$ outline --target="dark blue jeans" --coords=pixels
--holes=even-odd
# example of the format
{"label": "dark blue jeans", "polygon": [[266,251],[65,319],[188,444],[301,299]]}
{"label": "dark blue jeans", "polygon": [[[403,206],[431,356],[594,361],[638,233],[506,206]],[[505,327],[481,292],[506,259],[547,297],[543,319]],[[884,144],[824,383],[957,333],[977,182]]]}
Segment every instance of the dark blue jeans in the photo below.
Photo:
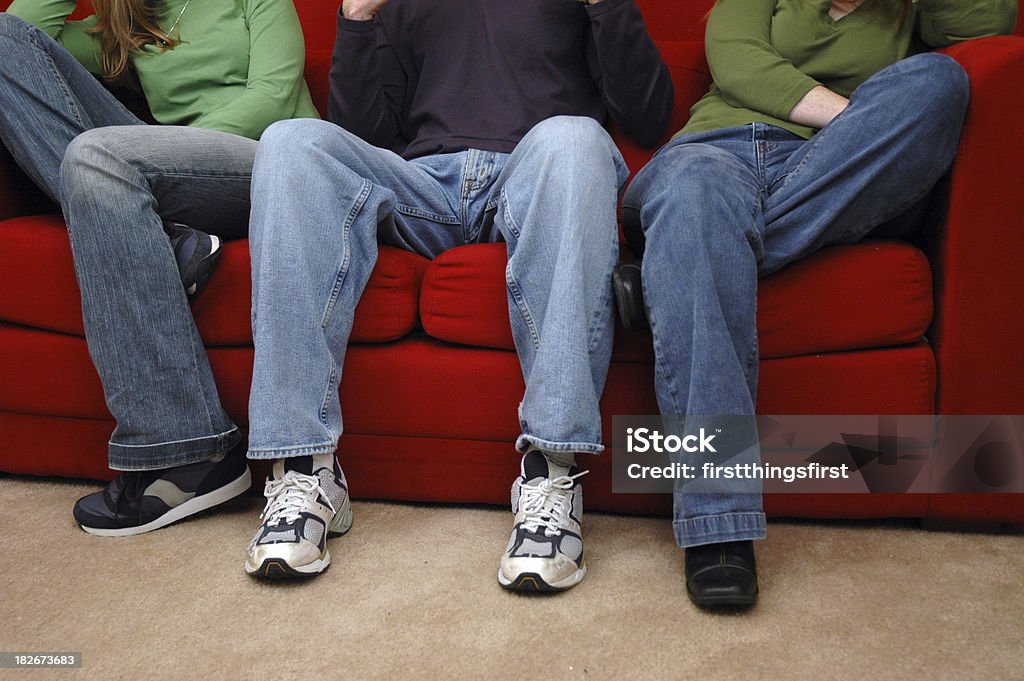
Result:
{"label": "dark blue jeans", "polygon": [[[930,53],[907,58],[880,71],[854,91],[847,109],[808,141],[774,126],[759,124],[681,136],[662,148],[631,184],[623,200],[623,220],[639,222],[647,238],[641,277],[656,357],[656,393],[665,423],[681,423],[686,416],[754,415],[759,360],[756,327],[757,279],[828,245],[853,243],[924,198],[954,159],[969,95],[968,77],[952,58]],[[685,546],[764,537],[765,521],[759,493],[687,494],[685,481],[676,486],[674,524],[677,543]]]}

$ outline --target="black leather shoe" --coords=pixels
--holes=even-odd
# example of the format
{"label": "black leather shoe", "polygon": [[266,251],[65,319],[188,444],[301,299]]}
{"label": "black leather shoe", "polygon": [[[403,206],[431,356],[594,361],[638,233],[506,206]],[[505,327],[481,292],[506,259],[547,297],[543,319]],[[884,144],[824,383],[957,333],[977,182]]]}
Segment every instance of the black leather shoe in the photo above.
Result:
{"label": "black leather shoe", "polygon": [[644,328],[648,326],[644,305],[640,263],[623,262],[618,264],[613,271],[613,289],[617,310],[623,326],[628,329]]}
{"label": "black leather shoe", "polygon": [[687,591],[690,599],[697,605],[703,607],[734,606],[750,606],[756,602],[758,593],[755,558],[752,541],[733,541],[685,548],[685,570]]}

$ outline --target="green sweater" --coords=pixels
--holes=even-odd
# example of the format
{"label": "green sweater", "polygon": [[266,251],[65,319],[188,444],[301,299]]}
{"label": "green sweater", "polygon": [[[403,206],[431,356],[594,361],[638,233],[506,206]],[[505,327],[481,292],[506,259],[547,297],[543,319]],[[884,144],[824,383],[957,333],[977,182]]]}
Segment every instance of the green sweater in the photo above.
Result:
{"label": "green sweater", "polygon": [[711,90],[692,107],[690,120],[679,134],[712,130],[761,122],[781,127],[808,139],[816,130],[790,122],[787,117],[795,105],[812,89],[820,84],[845,97],[875,72],[907,56],[915,33],[928,47],[940,47],[973,38],[1013,32],[1017,6],[1016,0],[916,0],[907,21],[897,31],[901,3],[896,0],[870,0],[837,22],[828,16],[832,0],[719,0],[710,16],[706,32],[706,53],[713,80]]}
{"label": "green sweater", "polygon": [[[161,123],[215,129],[257,139],[268,125],[281,119],[318,117],[303,77],[305,53],[301,30],[292,0],[192,0],[181,15],[186,0],[165,0],[166,10],[160,23],[167,31],[181,14],[171,36],[182,41],[171,50],[148,45],[130,59],[154,118]],[[8,11],[39,27],[58,42],[93,74],[99,74],[100,37],[87,31],[97,23],[94,15],[82,21],[67,21],[67,17],[75,8],[76,0],[15,0]]]}

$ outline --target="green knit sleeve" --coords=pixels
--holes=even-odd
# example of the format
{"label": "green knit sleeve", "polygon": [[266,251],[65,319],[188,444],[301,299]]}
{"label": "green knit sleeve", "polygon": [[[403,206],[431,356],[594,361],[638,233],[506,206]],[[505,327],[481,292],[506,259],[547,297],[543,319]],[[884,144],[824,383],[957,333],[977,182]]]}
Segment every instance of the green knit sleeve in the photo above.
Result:
{"label": "green knit sleeve", "polygon": [[987,36],[1011,34],[1015,28],[1018,0],[972,0],[968,2],[961,0],[916,0],[915,4],[918,14],[918,32],[925,43],[933,47],[942,47],[966,40]]}
{"label": "green knit sleeve", "polygon": [[793,108],[808,92],[820,83],[798,70],[789,60],[783,58],[771,44],[770,31],[775,0],[719,0],[711,12],[706,32],[705,50],[714,82],[729,105],[754,110],[785,121]]}
{"label": "green knit sleeve", "polygon": [[198,127],[210,128],[258,139],[265,128],[274,122],[295,117],[317,117],[304,79],[305,49],[303,37],[297,14],[291,0],[247,0],[245,9],[250,35],[250,57],[248,77],[244,93],[226,105],[206,114],[192,124]]}
{"label": "green knit sleeve", "polygon": [[86,69],[95,74],[101,74],[99,59],[101,47],[99,37],[87,31],[96,25],[96,16],[91,16],[81,21],[67,21],[67,17],[73,12],[76,6],[76,0],[15,0],[6,11],[32,24],[54,39],[76,58]]}

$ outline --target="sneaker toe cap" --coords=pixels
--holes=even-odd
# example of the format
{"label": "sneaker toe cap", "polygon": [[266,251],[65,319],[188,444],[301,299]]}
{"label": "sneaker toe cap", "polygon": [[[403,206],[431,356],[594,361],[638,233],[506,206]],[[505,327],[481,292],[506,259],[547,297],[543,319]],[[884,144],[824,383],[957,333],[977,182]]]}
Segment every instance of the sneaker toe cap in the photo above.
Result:
{"label": "sneaker toe cap", "polygon": [[73,508],[73,515],[76,521],[82,525],[92,526],[96,525],[103,526],[112,526],[116,519],[115,515],[108,505],[103,490],[101,490],[82,497],[75,504]]}
{"label": "sneaker toe cap", "polygon": [[535,557],[522,557],[504,556],[501,562],[500,570],[504,582],[509,583],[517,581],[522,575],[530,574],[535,575],[548,585],[553,587],[562,585],[572,580],[583,567],[562,554],[556,553],[554,557],[547,558]]}
{"label": "sneaker toe cap", "polygon": [[294,569],[298,569],[315,563],[323,558],[323,552],[320,548],[308,541],[302,540],[298,542],[283,542],[254,545],[250,551],[249,561],[250,565],[259,566],[269,560],[282,561]]}

